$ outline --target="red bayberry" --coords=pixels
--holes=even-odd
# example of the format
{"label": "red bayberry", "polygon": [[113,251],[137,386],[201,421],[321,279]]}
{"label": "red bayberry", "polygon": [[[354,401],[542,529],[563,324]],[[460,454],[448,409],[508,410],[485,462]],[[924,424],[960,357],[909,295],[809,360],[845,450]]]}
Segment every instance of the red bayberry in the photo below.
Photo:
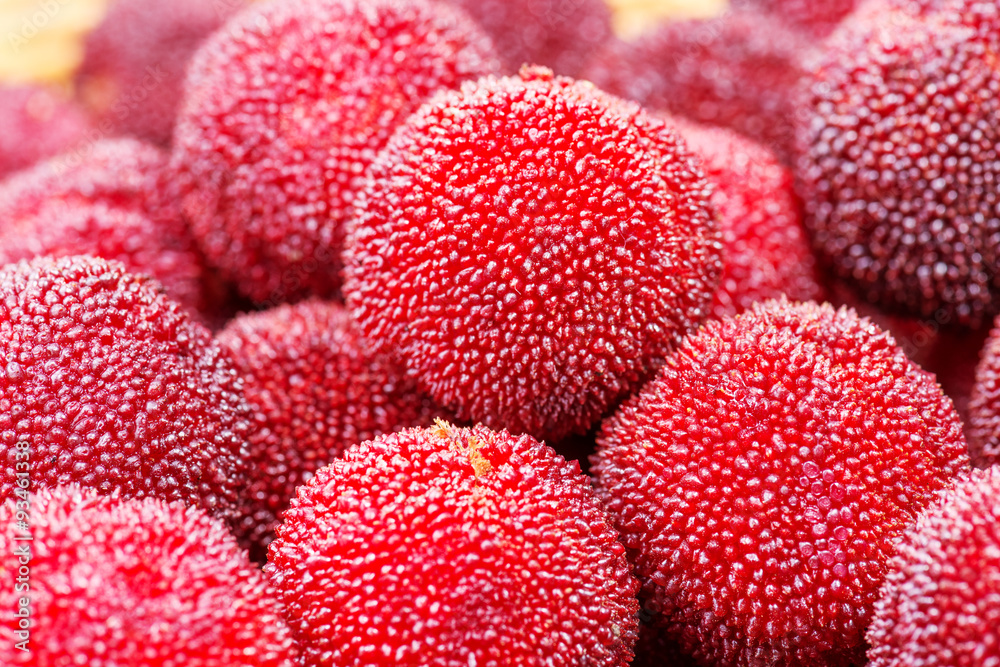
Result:
{"label": "red bayberry", "polygon": [[996,31],[1000,26],[1000,8],[994,0],[883,0],[883,4],[869,3],[861,5],[863,11],[880,11],[881,5],[920,16],[927,16],[942,12],[948,15],[948,20],[972,27],[986,34],[991,30],[996,37]]}
{"label": "red bayberry", "polygon": [[[0,505],[0,575],[13,583],[5,593],[0,660],[4,665],[118,667],[295,667],[298,656],[277,603],[260,572],[251,565],[224,526],[196,509],[149,498],[128,500],[97,495],[93,490],[69,486],[40,492],[29,499]],[[25,636],[16,635],[22,608],[30,628]],[[25,589],[16,589],[13,582],[25,579]]]}
{"label": "red bayberry", "polygon": [[912,364],[888,336],[849,310],[781,301],[760,303],[736,318],[708,322],[670,357],[658,376],[603,425],[593,471],[598,490],[633,559],[646,607],[657,613],[662,630],[704,665],[854,665],[864,657],[864,632],[897,537],[952,476],[969,467],[959,419],[931,376]]}
{"label": "red bayberry", "polygon": [[495,70],[490,42],[465,15],[444,4],[425,0],[304,0],[292,3],[276,0],[247,9],[206,42],[191,64],[175,139],[174,162],[184,190],[183,205],[194,233],[209,260],[227,273],[247,296],[259,302],[279,303],[309,295],[334,295],[339,287],[340,250],[345,219],[366,168],[398,124],[435,90]]}
{"label": "red bayberry", "polygon": [[638,106],[601,93],[590,84],[552,75],[550,70],[528,68],[519,77],[488,78],[439,95],[404,123],[372,168],[345,252],[345,295],[363,332],[378,348],[397,355],[438,403],[458,409],[459,417],[555,440],[571,431],[582,432],[655,369],[655,365],[679,337],[697,325],[705,315],[720,272],[718,236],[706,180],[679,138],[664,122],[646,115]]}
{"label": "red bayberry", "polygon": [[134,135],[162,145],[170,142],[188,62],[199,45],[231,15],[244,4],[245,0],[114,0],[102,23],[86,37],[84,59],[76,76],[81,95],[96,113],[97,123],[103,134],[121,134]]}
{"label": "red bayberry", "polygon": [[1000,665],[1000,549],[1000,466],[984,471],[974,471],[943,493],[938,501],[923,513],[898,546],[898,554],[891,562],[886,584],[876,605],[874,619],[867,634],[871,647],[868,653],[871,667],[909,667],[915,665],[950,667],[980,667]]}
{"label": "red bayberry", "polygon": [[85,254],[122,261],[131,272],[151,275],[163,284],[170,296],[197,313],[204,313],[208,308],[202,285],[204,274],[201,261],[180,211],[170,197],[166,171],[166,155],[156,147],[131,139],[98,141],[78,155],[69,154],[53,158],[9,179],[0,186],[0,265],[41,255],[64,256]]}
{"label": "red bayberry", "polygon": [[350,446],[401,428],[428,425],[437,412],[427,399],[418,394],[412,380],[405,378],[404,369],[382,356],[370,353],[350,323],[345,309],[339,304],[309,301],[264,312],[240,316],[229,323],[216,339],[229,353],[243,382],[244,393],[254,415],[250,439],[251,461],[251,482],[247,496],[255,508],[248,518],[245,531],[257,545],[267,548],[280,512],[287,508],[296,488],[310,479],[317,469],[331,462]]}
{"label": "red bayberry", "polygon": [[32,483],[43,487],[75,482],[107,494],[118,488],[125,497],[153,496],[199,505],[216,515],[232,519],[239,508],[238,496],[244,485],[248,409],[237,389],[235,372],[209,333],[167,297],[156,282],[127,273],[122,264],[83,256],[58,259],[41,258],[0,269],[0,419],[1,497],[10,498],[15,488],[18,449],[30,448]]}
{"label": "red bayberry", "polygon": [[975,370],[975,377],[968,405],[968,435],[970,454],[974,465],[984,468],[994,464],[1000,464],[1000,320],[997,320],[983,347],[980,360]]}
{"label": "red bayberry", "polygon": [[921,17],[877,4],[849,19],[827,44],[824,55],[808,77],[798,132],[798,173],[809,226],[816,245],[839,275],[859,286],[866,299],[926,317],[945,318],[976,326],[993,312],[1000,264],[1000,223],[995,182],[1000,176],[996,147],[1000,141],[1000,72],[990,64],[997,51],[996,39],[983,35],[945,11]]}
{"label": "red bayberry", "polygon": [[636,590],[623,549],[580,469],[528,436],[514,436],[482,427],[459,429],[440,421],[435,427],[382,436],[351,449],[300,489],[277,532],[265,568],[288,610],[287,617],[310,666],[425,664],[429,665],[624,666],[631,660],[636,628]]}
{"label": "red bayberry", "polygon": [[85,114],[77,106],[55,91],[37,86],[0,87],[0,126],[3,130],[0,134],[0,179],[10,173],[30,166],[40,160],[65,151],[84,138],[89,127]]}
{"label": "red bayberry", "polygon": [[802,224],[799,203],[794,194],[792,173],[767,149],[731,131],[674,121],[688,145],[702,160],[707,177],[716,187],[712,200],[718,210],[723,243],[724,270],[720,286],[715,295],[712,312],[716,318],[743,312],[753,303],[785,295],[793,300],[819,300],[824,293]]}
{"label": "red bayberry", "polygon": [[729,128],[764,144],[784,159],[790,154],[793,141],[793,92],[802,74],[802,61],[810,51],[809,43],[800,35],[784,27],[771,17],[751,11],[733,11],[716,18],[666,22],[632,42],[611,43],[608,48],[598,54],[582,75],[612,93],[635,100],[649,108],[667,111],[709,125]]}
{"label": "red bayberry", "polygon": [[561,0],[447,0],[466,11],[492,39],[507,70],[514,71],[527,64],[548,66],[560,75],[576,76],[595,50],[612,38],[611,10],[603,0],[575,0],[568,2]]}

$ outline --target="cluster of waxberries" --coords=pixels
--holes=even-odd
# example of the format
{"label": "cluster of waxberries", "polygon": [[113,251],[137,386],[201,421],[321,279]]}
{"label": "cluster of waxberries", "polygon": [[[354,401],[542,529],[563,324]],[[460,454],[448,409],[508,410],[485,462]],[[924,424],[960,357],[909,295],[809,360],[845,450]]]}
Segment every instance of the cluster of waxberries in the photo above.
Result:
{"label": "cluster of waxberries", "polygon": [[615,36],[603,0],[117,0],[90,39],[70,95],[36,86],[0,90],[0,665],[43,667],[502,667],[741,666],[1000,667],[1000,328],[989,330],[1000,310],[1000,5],[991,0],[737,0],[718,18],[667,22],[630,41]]}

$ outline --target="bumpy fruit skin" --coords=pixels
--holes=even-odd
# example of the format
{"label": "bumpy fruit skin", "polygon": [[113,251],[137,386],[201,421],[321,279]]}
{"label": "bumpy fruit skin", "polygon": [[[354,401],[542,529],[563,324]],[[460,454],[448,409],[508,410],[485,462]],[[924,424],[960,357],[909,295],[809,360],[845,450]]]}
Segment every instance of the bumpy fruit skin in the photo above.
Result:
{"label": "bumpy fruit skin", "polygon": [[520,77],[487,78],[438,95],[404,124],[372,167],[345,250],[345,297],[365,336],[379,348],[397,356],[437,402],[457,410],[459,417],[552,439],[585,430],[623,396],[649,376],[674,342],[704,319],[721,272],[719,239],[708,184],[692,156],[673,130],[635,105],[602,93],[590,84],[552,75],[551,70],[525,68]]}
{"label": "bumpy fruit skin", "polygon": [[8,179],[0,185],[0,265],[44,255],[56,256],[89,255],[121,261],[131,272],[149,275],[157,279],[174,299],[200,315],[211,309],[203,284],[206,272],[191,235],[171,194],[167,170],[167,155],[155,146],[132,139],[111,139],[95,142],[82,151],[54,157]]}
{"label": "bumpy fruit skin", "polygon": [[271,546],[266,571],[287,608],[287,617],[309,665],[317,667],[410,665],[547,666],[625,666],[631,659],[637,623],[636,586],[622,547],[580,469],[528,436],[515,436],[481,427],[463,429],[439,422],[433,427],[385,435],[352,448],[300,489]]}
{"label": "bumpy fruit skin", "polygon": [[173,163],[182,187],[184,209],[204,254],[256,302],[273,305],[311,295],[337,295],[344,224],[365,170],[397,126],[438,88],[457,86],[460,81],[496,71],[497,66],[490,42],[463,12],[430,0],[275,0],[249,7],[208,40],[192,61],[186,84],[186,97],[176,129]]}
{"label": "bumpy fruit skin", "polygon": [[[828,35],[858,6],[862,4],[862,0],[734,0],[733,6],[750,8],[771,15],[775,20],[779,20],[806,32],[813,37],[822,38]],[[898,0],[906,3],[914,0]]]}
{"label": "bumpy fruit skin", "polygon": [[68,150],[79,141],[83,140],[90,126],[85,114],[78,106],[57,92],[40,86],[15,86],[0,88],[0,126],[3,130],[0,134],[0,178],[18,170],[26,168],[38,161]]}
{"label": "bumpy fruit skin", "polygon": [[983,346],[979,362],[975,369],[975,376],[968,407],[968,437],[971,460],[975,466],[985,468],[995,464],[1000,464],[1000,319],[998,319]]}
{"label": "bumpy fruit skin", "polygon": [[103,135],[116,134],[136,136],[161,145],[169,145],[182,94],[185,71],[194,52],[207,37],[223,25],[224,21],[245,4],[245,0],[114,0],[102,23],[86,37],[84,57],[75,79],[81,96],[93,111],[96,124]]}
{"label": "bumpy fruit skin", "polygon": [[851,311],[781,300],[761,303],[735,318],[711,321],[682,344],[653,381],[603,425],[592,471],[598,491],[623,538],[643,587],[640,598],[665,632],[703,665],[852,665],[864,661],[864,632],[897,537],[951,477],[969,467],[960,421],[932,377],[910,362],[889,337]]}
{"label": "bumpy fruit skin", "polygon": [[803,62],[811,53],[811,46],[805,37],[771,17],[754,11],[729,11],[717,18],[665,22],[631,42],[611,42],[604,51],[599,52],[581,76],[611,93],[635,100],[647,108],[669,112],[708,125],[726,127],[764,144],[786,161],[791,154],[794,136],[794,90],[803,72]]}
{"label": "bumpy fruit skin", "polygon": [[867,635],[871,647],[868,652],[870,667],[995,667],[1000,664],[1000,542],[1000,466],[983,471],[977,470],[962,478],[923,513],[898,545],[898,554],[890,563],[890,570]]}
{"label": "bumpy fruit skin", "polygon": [[795,301],[819,300],[824,296],[815,261],[802,224],[800,206],[794,192],[792,173],[768,149],[731,131],[674,120],[689,148],[700,157],[707,177],[716,187],[712,199],[718,211],[723,243],[724,272],[713,302],[712,315],[718,318],[743,312],[754,303],[784,295]]}
{"label": "bumpy fruit skin", "polygon": [[[989,31],[995,32],[1000,25],[1000,7],[992,0],[883,0],[885,6],[919,16],[926,16],[944,12],[950,15],[950,20],[972,27],[985,34]],[[879,5],[875,3],[863,4],[858,14],[871,10],[879,11]]]}
{"label": "bumpy fruit skin", "polygon": [[[18,528],[15,512],[25,501],[8,500],[0,509],[0,574],[12,583],[5,592],[0,660],[4,665],[118,667],[297,667],[298,654],[276,600],[260,571],[253,567],[224,526],[197,509],[149,498],[128,500],[98,495],[94,490],[65,486],[32,495],[27,503],[28,531]],[[30,597],[30,636],[27,653],[15,648],[20,596]],[[30,551],[28,589],[15,592],[23,548]],[[28,534],[32,541],[18,541],[18,537]]]}
{"label": "bumpy fruit skin", "polygon": [[310,479],[317,469],[330,463],[349,447],[381,434],[409,427],[429,425],[438,412],[427,398],[417,392],[414,381],[405,377],[405,370],[384,356],[371,353],[354,328],[342,304],[308,301],[263,312],[237,316],[218,334],[217,341],[228,352],[243,383],[243,391],[254,416],[249,441],[251,462],[250,483],[247,495],[254,508],[243,531],[263,553],[271,540],[278,515],[287,508],[296,488]]}
{"label": "bumpy fruit skin", "polygon": [[539,65],[551,68],[559,75],[576,76],[594,52],[613,37],[610,7],[602,0],[459,0],[447,0],[463,9],[478,23],[494,42],[506,71],[516,72],[524,65]]}
{"label": "bumpy fruit skin", "polygon": [[30,451],[32,484],[46,487],[75,482],[106,494],[118,489],[124,497],[156,497],[198,505],[213,514],[232,521],[240,507],[239,494],[245,486],[246,438],[249,414],[229,361],[206,329],[192,320],[176,303],[166,298],[156,281],[128,273],[120,263],[88,257],[43,258],[6,266],[0,273],[0,454],[3,468],[0,480],[0,497],[11,498],[16,484],[17,454],[26,444]]}
{"label": "bumpy fruit skin", "polygon": [[921,16],[874,3],[847,20],[828,42],[823,55],[805,80],[797,131],[797,177],[813,242],[836,273],[860,287],[866,299],[923,317],[946,318],[976,327],[995,312],[1000,256],[1000,220],[995,182],[1000,176],[996,147],[1000,141],[1000,72],[991,64],[997,56],[997,39],[963,23],[957,12],[937,12]]}

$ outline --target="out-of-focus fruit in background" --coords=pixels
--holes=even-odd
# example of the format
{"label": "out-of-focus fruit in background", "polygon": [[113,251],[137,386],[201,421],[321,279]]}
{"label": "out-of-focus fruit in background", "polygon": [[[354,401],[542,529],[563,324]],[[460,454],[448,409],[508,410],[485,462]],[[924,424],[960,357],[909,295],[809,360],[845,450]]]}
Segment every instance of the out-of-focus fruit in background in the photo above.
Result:
{"label": "out-of-focus fruit in background", "polygon": [[[0,5],[0,84],[30,81],[66,82],[81,61],[83,53],[83,39],[104,17],[111,0],[4,0]],[[728,5],[727,0],[606,0],[614,12],[614,27],[621,36],[634,36],[649,26],[649,21],[671,17],[700,17],[716,15]]]}

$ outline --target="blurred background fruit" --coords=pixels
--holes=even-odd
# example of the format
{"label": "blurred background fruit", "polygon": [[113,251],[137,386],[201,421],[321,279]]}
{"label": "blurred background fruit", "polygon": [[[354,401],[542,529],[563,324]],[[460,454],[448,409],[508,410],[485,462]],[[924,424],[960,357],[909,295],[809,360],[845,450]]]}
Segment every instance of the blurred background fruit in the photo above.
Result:
{"label": "blurred background fruit", "polygon": [[[101,21],[111,0],[3,0],[0,4],[0,83],[19,83],[29,81],[66,82],[83,58],[83,37]],[[613,10],[615,30],[622,36],[633,36],[649,26],[650,21],[673,17],[704,17],[718,14],[728,5],[727,0],[606,0]]]}

